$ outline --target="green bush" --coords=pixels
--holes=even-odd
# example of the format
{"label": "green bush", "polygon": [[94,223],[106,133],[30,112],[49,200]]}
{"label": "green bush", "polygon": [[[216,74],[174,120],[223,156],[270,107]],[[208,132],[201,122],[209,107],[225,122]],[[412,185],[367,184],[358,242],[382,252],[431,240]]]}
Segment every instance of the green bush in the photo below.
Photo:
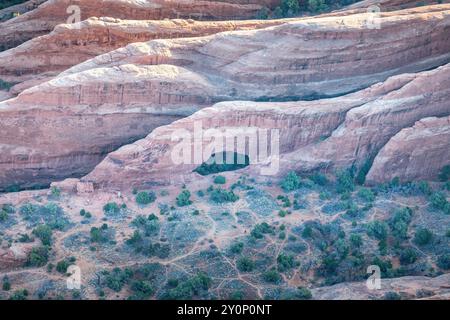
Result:
{"label": "green bush", "polygon": [[236,242],[238,243],[233,243],[230,247],[230,252],[234,254],[239,254],[243,251],[244,245],[244,243],[240,242]]}
{"label": "green bush", "polygon": [[188,190],[184,190],[177,196],[176,201],[176,202],[179,207],[187,206],[193,203],[192,202],[190,199],[191,194]]}
{"label": "green bush", "polygon": [[298,287],[297,291],[296,296],[299,300],[308,300],[312,299],[312,294],[310,290],[308,288],[304,287]]}
{"label": "green bush", "polygon": [[299,1],[297,0],[282,0],[281,5],[281,9],[284,17],[292,16],[298,14],[300,9]]}
{"label": "green bush", "polygon": [[125,284],[127,284],[130,280],[133,274],[132,270],[126,268],[126,269],[122,270],[119,268],[115,268],[111,271],[113,272],[108,272],[106,273],[105,282],[106,286],[112,290],[116,292],[120,292]]}
{"label": "green bush", "polygon": [[341,193],[351,192],[353,191],[355,187],[354,185],[353,178],[352,174],[350,170],[341,170],[336,172],[336,190],[337,192],[343,194]]}
{"label": "green bush", "polygon": [[444,254],[440,256],[439,255],[437,262],[438,267],[445,270],[449,270],[450,268],[450,254]]}
{"label": "green bush", "polygon": [[274,232],[272,227],[265,222],[263,222],[263,223],[255,225],[250,234],[251,234],[252,237],[256,239],[261,239],[263,238],[265,234],[273,234]]}
{"label": "green bush", "polygon": [[103,210],[106,214],[116,214],[120,213],[120,208],[118,204],[114,202],[111,202],[104,205]]}
{"label": "green bush", "polygon": [[32,232],[33,236],[34,235],[41,240],[42,244],[46,246],[50,246],[52,242],[52,229],[47,225],[39,225],[39,226],[35,228]]}
{"label": "green bush", "polygon": [[233,191],[230,191],[219,188],[213,190],[210,194],[210,199],[212,202],[220,204],[220,203],[235,202],[239,199],[239,195],[238,197]]}
{"label": "green bush", "polygon": [[357,194],[359,198],[366,202],[373,202],[375,199],[375,194],[369,189],[367,188],[363,188],[359,190]]}
{"label": "green bush", "polygon": [[144,280],[135,280],[130,285],[131,289],[135,295],[134,298],[140,299],[144,299],[148,298],[153,295],[155,291],[150,281]]}
{"label": "green bush", "polygon": [[445,182],[450,180],[450,165],[445,165],[441,170],[439,174],[439,177],[440,181]]}
{"label": "green bush", "polygon": [[38,246],[40,247],[36,247],[32,248],[32,249],[28,255],[26,263],[26,266],[33,267],[41,267],[47,264],[49,256],[49,249],[51,249],[47,246]]}
{"label": "green bush", "polygon": [[316,184],[322,186],[324,186],[328,184],[328,179],[324,174],[318,173],[316,173],[312,175],[308,177],[308,178]]}
{"label": "green bush", "polygon": [[29,294],[27,290],[25,289],[21,289],[16,291],[11,295],[9,299],[12,300],[26,300]]}
{"label": "green bush", "polygon": [[214,179],[214,183],[217,184],[225,184],[226,182],[226,178],[224,176],[220,175],[216,176]]}
{"label": "green bush", "polygon": [[64,260],[59,261],[56,266],[56,270],[60,273],[64,274],[68,271],[67,270],[71,264],[70,260],[66,259],[62,259]]}
{"label": "green bush", "polygon": [[320,12],[324,11],[328,9],[328,7],[325,2],[325,0],[308,0],[308,8],[312,13]]}
{"label": "green bush", "polygon": [[11,284],[8,277],[6,276],[4,276],[2,280],[2,290],[5,291],[9,291],[11,288]]}
{"label": "green bush", "polygon": [[282,253],[278,255],[277,260],[278,271],[283,272],[284,272],[293,268],[296,266],[296,262],[294,256],[283,253]]}
{"label": "green bush", "polygon": [[156,200],[156,196],[154,192],[139,192],[136,196],[136,198],[135,199],[138,204],[142,205],[146,205],[152,203]]}
{"label": "green bush", "polygon": [[293,171],[292,171],[288,173],[281,182],[280,185],[282,189],[286,192],[292,191],[298,189],[300,186],[301,181],[297,174]]}
{"label": "green bush", "polygon": [[385,300],[401,300],[401,296],[398,293],[390,291],[390,292],[385,293],[384,297],[382,298]]}
{"label": "green bush", "polygon": [[236,265],[239,271],[244,272],[250,272],[254,270],[255,265],[254,261],[247,257],[241,257],[237,260]]}
{"label": "green bush", "polygon": [[282,278],[279,272],[278,272],[274,269],[273,269],[265,271],[262,275],[262,277],[265,282],[278,284],[279,283],[281,282]]}
{"label": "green bush", "polygon": [[445,194],[441,192],[435,192],[429,197],[431,207],[434,209],[443,211],[446,214],[450,214],[450,205],[446,198]]}
{"label": "green bush", "polygon": [[412,216],[413,212],[411,208],[407,207],[395,211],[394,215],[393,216],[389,221],[389,225],[392,231],[392,234],[399,240],[408,238],[407,237],[407,235],[408,227],[412,219]]}
{"label": "green bush", "polygon": [[414,237],[414,243],[421,246],[429,244],[432,241],[433,237],[433,233],[429,230],[425,228],[421,228],[417,230]]}
{"label": "green bush", "polygon": [[362,246],[363,242],[362,237],[360,235],[356,234],[351,234],[349,238],[350,242],[351,243],[353,247],[358,248]]}
{"label": "green bush", "polygon": [[386,239],[388,234],[388,227],[386,223],[382,221],[376,221],[369,222],[366,227],[367,235],[371,237],[381,241]]}
{"label": "green bush", "polygon": [[177,287],[170,289],[167,293],[163,295],[162,299],[175,300],[186,300],[191,299],[195,296],[199,296],[209,289],[212,281],[210,277],[203,273],[198,273],[197,275],[187,280],[183,281],[179,281]]}
{"label": "green bush", "polygon": [[401,264],[404,265],[408,265],[413,263],[416,262],[417,258],[418,258],[418,254],[416,250],[410,247],[406,248],[401,251],[399,259]]}

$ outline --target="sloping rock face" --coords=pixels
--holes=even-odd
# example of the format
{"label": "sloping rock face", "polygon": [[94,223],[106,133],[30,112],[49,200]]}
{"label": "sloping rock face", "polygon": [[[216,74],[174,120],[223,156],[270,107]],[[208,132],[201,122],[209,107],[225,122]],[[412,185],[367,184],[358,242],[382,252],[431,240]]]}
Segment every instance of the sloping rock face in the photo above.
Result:
{"label": "sloping rock face", "polygon": [[22,267],[26,261],[28,253],[30,252],[32,248],[30,244],[20,244],[14,243],[10,248],[6,249],[0,248],[0,271],[10,270],[18,267]]}
{"label": "sloping rock face", "polygon": [[437,174],[442,167],[450,163],[450,117],[444,117],[440,118],[425,118],[415,123],[413,127],[403,129],[393,137],[389,141],[380,151],[377,155],[369,172],[366,181],[369,183],[391,180],[396,177],[400,177],[404,181],[408,181],[426,179],[433,179],[437,178]]}
{"label": "sloping rock face", "polygon": [[[450,107],[448,101],[450,94],[449,80],[450,74],[450,64],[433,70],[415,74],[407,74],[393,77],[384,82],[362,91],[339,98],[312,101],[275,103],[235,102],[221,103],[198,112],[190,117],[178,121],[168,126],[157,129],[144,139],[123,147],[112,153],[81,181],[92,182],[99,188],[121,188],[126,187],[123,182],[136,186],[149,186],[166,182],[181,183],[195,179],[198,173],[191,173],[198,165],[207,160],[211,154],[224,151],[248,154],[248,147],[239,152],[234,143],[230,146],[223,142],[210,151],[211,139],[202,138],[200,150],[194,139],[196,127],[216,128],[226,132],[222,136],[232,135],[237,138],[248,135],[247,131],[240,132],[239,128],[277,129],[279,133],[279,148],[280,160],[279,169],[270,174],[282,175],[291,170],[303,171],[348,167],[352,165],[361,166],[400,130],[413,124],[424,117],[450,115]],[[436,154],[422,175],[428,178],[434,177],[448,159],[448,137],[444,134],[436,139],[430,137],[428,148]],[[264,160],[250,157],[250,167],[246,169],[255,174],[261,174],[261,169],[269,166]],[[187,152],[180,145],[185,137],[190,137],[187,141],[191,162],[178,160]],[[411,159],[411,170],[421,171],[414,164],[420,165],[422,158]],[[403,176],[404,171],[393,165],[391,170],[397,175]],[[195,160],[194,152],[203,152],[200,161]],[[378,180],[383,181],[391,177],[381,176]],[[398,153],[408,152],[407,146]],[[441,121],[437,126],[444,132]],[[268,156],[277,156],[267,151]],[[222,137],[218,132],[214,137]],[[268,158],[266,162],[273,160]]]}
{"label": "sloping rock face", "polygon": [[342,283],[336,285],[317,288],[312,290],[313,298],[320,300],[356,300],[379,299],[383,299],[384,295],[389,292],[399,292],[405,299],[422,299],[420,292],[427,292],[429,296],[424,299],[448,299],[450,295],[450,274],[445,274],[433,278],[421,276],[410,276],[397,278],[385,279],[381,280],[381,290],[369,290],[365,282]]}
{"label": "sloping rock face", "polygon": [[[30,39],[50,32],[56,25],[68,22],[73,22],[72,16],[79,13],[79,19],[84,20],[90,17],[110,17],[122,19],[149,20],[161,20],[165,18],[193,18],[199,20],[229,20],[255,17],[263,6],[273,6],[278,1],[270,0],[259,1],[255,0],[205,1],[181,0],[177,1],[167,0],[150,0],[144,1],[134,0],[48,0],[32,11],[0,24],[0,50],[5,50],[16,46]],[[70,6],[77,6],[79,9]]]}
{"label": "sloping rock face", "polygon": [[366,29],[367,15],[359,14],[337,18],[333,17],[307,19],[286,23],[280,26],[253,31],[225,33],[208,37],[186,39],[164,40],[133,44],[93,59],[74,67],[62,74],[70,74],[101,67],[112,67],[124,64],[170,64],[184,67],[196,73],[206,75],[216,89],[219,100],[295,100],[340,95],[367,87],[394,74],[419,71],[437,66],[450,61],[450,43],[449,39],[450,21],[449,14],[450,5],[442,5],[439,11],[429,12],[424,9],[414,13],[406,10],[399,15],[387,12],[380,20],[380,29]]}
{"label": "sloping rock face", "polygon": [[[24,91],[17,98],[0,103],[0,130],[1,162],[0,186],[45,184],[58,179],[86,174],[109,152],[122,145],[144,137],[153,129],[220,101],[233,100],[294,100],[314,97],[339,95],[368,86],[393,74],[432,67],[450,59],[449,23],[450,16],[446,10],[426,13],[420,11],[410,14],[387,13],[381,20],[381,29],[364,29],[365,15],[349,16],[343,26],[340,18],[323,18],[302,20],[260,30],[228,32],[206,37],[168,40],[156,40],[146,43],[133,44],[75,66],[52,80]],[[431,112],[424,112],[422,116],[437,116],[442,105]],[[329,158],[340,165],[344,162]]]}
{"label": "sloping rock face", "polygon": [[448,101],[450,97],[450,65],[448,64],[434,70],[415,74],[412,80],[399,89],[360,107],[350,110],[347,114],[345,120],[332,134],[329,138],[317,144],[296,150],[285,157],[286,163],[285,169],[295,169],[301,171],[308,171],[320,168],[349,167],[353,165],[360,168],[370,162],[390,139],[401,130],[411,126],[417,121],[425,117],[438,117],[450,115],[450,105]]}
{"label": "sloping rock face", "polygon": [[199,21],[178,19],[157,21],[123,20],[111,18],[94,18],[79,23],[58,25],[50,34],[35,38],[15,48],[0,53],[0,78],[6,81],[14,83],[28,81],[11,89],[12,93],[18,93],[29,87],[36,85],[36,81],[43,82],[63,71],[77,64],[133,42],[142,42],[157,39],[165,39],[204,36],[226,31],[243,30],[250,30],[279,25],[287,20],[270,20],[212,21]]}

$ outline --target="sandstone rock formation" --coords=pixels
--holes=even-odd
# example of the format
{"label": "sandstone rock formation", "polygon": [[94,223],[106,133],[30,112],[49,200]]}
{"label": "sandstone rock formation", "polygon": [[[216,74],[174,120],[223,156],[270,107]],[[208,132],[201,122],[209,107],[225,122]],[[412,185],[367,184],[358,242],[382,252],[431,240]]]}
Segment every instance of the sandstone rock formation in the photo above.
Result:
{"label": "sandstone rock formation", "polygon": [[[200,160],[196,160],[195,152],[199,152],[199,148],[194,146],[194,138],[200,125],[205,130],[215,128],[220,129],[223,135],[233,134],[237,137],[245,137],[249,132],[239,128],[279,129],[279,150],[281,154],[315,143],[328,136],[344,121],[346,114],[350,109],[358,107],[390,92],[397,90],[410,80],[411,77],[399,76],[360,92],[337,98],[310,101],[272,103],[264,102],[223,102],[202,110],[189,117],[177,121],[167,126],[161,127],[153,131],[148,137],[133,144],[127,145],[112,153],[89,174],[81,180],[94,183],[99,187],[112,187],[119,188],[129,185],[140,187],[168,183],[179,183],[194,179],[198,175],[191,171],[208,159],[211,154],[223,151],[239,151],[233,146],[230,150],[224,142],[218,144],[218,149],[209,152],[207,146],[215,141],[206,137],[202,140],[201,156]],[[191,162],[175,163],[177,156],[184,156],[183,151],[176,150],[187,136],[191,138],[188,140]],[[256,158],[250,158],[251,164],[256,164],[255,173],[260,174]],[[216,133],[215,138],[220,136]]]}
{"label": "sandstone rock formation", "polygon": [[32,38],[49,33],[56,25],[64,23],[73,23],[77,19],[84,20],[90,17],[109,17],[123,19],[148,20],[160,20],[166,18],[193,18],[199,20],[229,20],[255,17],[263,6],[272,6],[278,2],[274,0],[238,0],[210,1],[180,0],[175,1],[169,0],[149,0],[145,1],[133,0],[48,0],[34,10],[0,24],[0,51],[14,47]]}
{"label": "sandstone rock formation", "polygon": [[415,123],[412,127],[403,129],[393,137],[389,141],[380,151],[377,155],[367,176],[366,181],[370,183],[384,181],[389,181],[396,177],[400,178],[404,181],[420,180],[425,179],[433,179],[437,178],[437,174],[442,167],[450,163],[450,117],[443,117],[441,118],[425,118]]}
{"label": "sandstone rock formation", "polygon": [[6,249],[0,247],[0,271],[10,270],[18,267],[22,267],[26,261],[28,253],[31,251],[32,246],[29,244],[20,244],[14,243],[11,247]]}
{"label": "sandstone rock formation", "polygon": [[[382,279],[382,286],[380,290],[369,290],[365,282],[343,283],[335,285],[318,288],[312,290],[314,299],[325,300],[355,300],[378,299],[383,299],[385,294],[389,292],[399,292],[406,299],[448,299],[450,296],[450,274],[444,274],[434,278],[422,276],[410,276],[398,278]],[[426,298],[420,292],[427,292]]]}
{"label": "sandstone rock formation", "polygon": [[133,42],[141,42],[156,39],[165,39],[204,36],[226,31],[258,29],[282,24],[289,20],[252,20],[230,21],[200,21],[176,19],[172,20],[152,20],[148,21],[134,20],[123,20],[111,18],[98,18],[94,17],[79,23],[58,25],[50,34],[35,38],[15,48],[0,53],[0,78],[7,82],[22,83],[11,89],[12,93],[18,93],[29,87],[45,81],[70,67]]}
{"label": "sandstone rock formation", "polygon": [[[189,117],[157,129],[144,139],[113,152],[88,175],[81,181],[92,182],[98,187],[123,188],[125,184],[142,187],[166,182],[180,183],[194,179],[198,174],[191,171],[208,159],[211,154],[224,151],[241,153],[233,144],[230,148],[224,141],[217,149],[207,152],[212,139],[202,139],[202,160],[195,162],[194,153],[199,151],[194,142],[196,126],[200,125],[204,128],[219,128],[224,132],[233,128],[230,134],[240,137],[248,135],[248,131],[239,131],[239,128],[278,129],[280,137],[279,151],[281,156],[280,169],[273,174],[284,175],[288,170],[309,171],[316,169],[349,167],[355,165],[360,169],[371,156],[377,154],[386,142],[400,130],[427,116],[450,115],[449,97],[450,64],[437,69],[416,74],[407,74],[393,77],[382,83],[356,93],[337,98],[303,102],[266,103],[244,102],[228,102],[220,103],[211,108],[204,109]],[[434,178],[448,159],[448,131],[447,119],[436,122],[435,135],[430,137],[429,145],[421,148],[434,152],[435,156],[429,158],[426,170],[419,170],[424,154],[410,154],[411,169],[406,164],[392,165],[397,159],[394,155],[391,162],[381,164],[382,168],[372,169],[376,172],[382,171],[386,165],[386,175],[376,176],[377,182],[384,182],[393,175],[409,178],[413,170],[420,177]],[[185,151],[177,150],[185,137],[193,137],[188,140],[191,162],[175,160]],[[251,156],[251,166],[247,169],[258,175],[268,165]],[[401,141],[393,144],[405,146],[398,151],[399,157],[409,157],[407,141]],[[405,134],[399,134],[398,139],[405,140]],[[381,150],[380,159],[386,158]],[[221,136],[215,132],[216,138]]]}
{"label": "sandstone rock formation", "polygon": [[[58,179],[86,174],[109,152],[122,145],[143,137],[153,129],[220,101],[233,100],[293,100],[338,95],[366,87],[391,75],[408,71],[416,71],[438,65],[450,59],[450,18],[448,5],[441,5],[439,10],[389,13],[381,18],[381,29],[365,29],[366,16],[361,14],[340,18],[321,18],[289,22],[282,25],[259,30],[227,32],[211,36],[185,39],[160,40],[130,45],[73,67],[52,80],[24,91],[16,98],[0,104],[1,186],[45,184]],[[417,113],[391,129],[384,137],[388,139],[399,130],[426,116],[446,115],[446,105],[436,101],[435,107]],[[421,101],[434,102],[435,97],[445,97],[446,67],[438,72],[443,82],[441,86],[431,88],[425,82],[423,92],[427,93]],[[352,153],[354,144],[349,144],[349,150],[342,152],[339,159],[331,154],[327,161],[341,166],[356,161]],[[322,162],[321,153],[317,151],[313,166]],[[370,152],[360,152],[356,158],[360,161]],[[336,122],[326,132],[335,129]],[[370,109],[368,102],[363,108]]]}
{"label": "sandstone rock formation", "polygon": [[[399,89],[388,94],[378,99],[351,110],[347,113],[346,118],[340,126],[334,131],[330,137],[320,143],[296,150],[285,157],[286,163],[286,168],[294,168],[301,171],[307,171],[319,168],[348,167],[355,165],[358,169],[370,162],[387,142],[403,128],[412,126],[415,122],[425,117],[440,116],[446,116],[450,114],[450,106],[448,102],[450,95],[450,88],[448,84],[450,77],[450,65],[448,64],[433,70],[415,74],[412,80]],[[429,164],[434,168],[435,174],[442,166],[440,160],[439,163]]]}

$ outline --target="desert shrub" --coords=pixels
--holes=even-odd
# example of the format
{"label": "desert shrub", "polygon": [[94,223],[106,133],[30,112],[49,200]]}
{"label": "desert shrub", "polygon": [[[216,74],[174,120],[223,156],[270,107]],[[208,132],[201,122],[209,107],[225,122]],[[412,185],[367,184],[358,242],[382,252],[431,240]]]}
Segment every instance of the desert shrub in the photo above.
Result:
{"label": "desert shrub", "polygon": [[152,203],[156,200],[156,194],[153,192],[147,192],[143,191],[138,193],[137,194],[135,199],[138,204],[142,205],[146,205]]}
{"label": "desert shrub", "polygon": [[350,170],[341,170],[336,172],[336,191],[339,193],[351,192],[353,191],[355,186],[354,185],[353,178],[352,174]]}
{"label": "desert shrub", "polygon": [[385,300],[401,300],[401,296],[398,293],[390,291],[391,292],[386,292],[383,298]]}
{"label": "desert shrub", "polygon": [[450,180],[450,165],[445,165],[441,170],[439,174],[439,177],[440,181],[445,182],[449,180]]}
{"label": "desert shrub", "polygon": [[182,192],[177,196],[176,200],[176,204],[180,207],[187,206],[193,203],[192,202],[190,199],[191,195],[191,193],[187,190],[182,190]]}
{"label": "desert shrub", "polygon": [[399,257],[400,263],[403,265],[408,265],[413,263],[416,262],[417,258],[418,258],[418,254],[416,250],[410,247],[407,247],[402,250]]}
{"label": "desert shrub", "polygon": [[308,300],[312,298],[312,294],[310,290],[308,288],[304,287],[298,287],[297,290],[296,295],[297,299],[302,300]]}
{"label": "desert shrub", "polygon": [[370,189],[366,188],[361,188],[358,192],[357,194],[359,198],[366,202],[373,202],[375,199],[375,194]]}
{"label": "desert shrub", "polygon": [[244,292],[240,290],[236,290],[234,291],[229,295],[229,299],[232,300],[243,300],[244,298]]}
{"label": "desert shrub", "polygon": [[166,244],[162,244],[157,242],[154,242],[150,239],[142,236],[142,234],[137,230],[135,230],[131,238],[126,240],[126,244],[132,247],[136,253],[142,254],[148,257],[155,256],[159,258],[163,259],[168,257],[170,252],[170,245]]}
{"label": "desert shrub", "polygon": [[47,246],[38,246],[40,247],[36,247],[32,248],[32,249],[28,255],[26,263],[26,266],[33,267],[41,267],[48,263],[49,253],[50,248]]}
{"label": "desert shrub", "polygon": [[421,246],[429,244],[432,240],[433,238],[433,234],[429,229],[423,228],[421,228],[417,230],[414,237],[414,243]]}
{"label": "desert shrub", "polygon": [[150,236],[154,235],[158,233],[160,229],[160,225],[159,220],[154,214],[150,214],[146,219],[146,217],[142,215],[138,215],[131,223],[134,227],[138,228],[143,231],[145,236]]}
{"label": "desert shrub", "polygon": [[358,248],[362,246],[363,242],[361,235],[357,234],[351,234],[349,238],[350,242],[353,247]]}
{"label": "desert shrub", "polygon": [[57,229],[62,231],[66,229],[70,226],[70,222],[64,213],[61,207],[53,203],[49,203],[43,206],[32,204],[26,204],[20,207],[19,212],[28,223],[34,226],[41,224],[45,224],[49,226],[53,230]]}
{"label": "desert shrub", "polygon": [[186,300],[191,299],[196,296],[200,296],[206,293],[211,285],[212,279],[204,273],[199,273],[191,278],[184,281],[179,281],[177,286],[175,288],[169,289],[166,293],[162,295],[161,299],[176,300]]}
{"label": "desert shrub", "polygon": [[5,291],[9,291],[11,288],[11,284],[9,279],[8,276],[5,275],[2,280],[2,290]]}
{"label": "desert shrub", "polygon": [[388,226],[385,222],[376,220],[376,221],[369,222],[366,226],[367,235],[371,237],[381,241],[386,239],[387,238],[388,230]]}
{"label": "desert shrub", "polygon": [[324,11],[328,9],[328,7],[325,1],[326,0],[308,0],[308,7],[309,11],[314,12],[312,13],[320,12]]}
{"label": "desert shrub", "polygon": [[107,214],[111,215],[115,215],[120,213],[120,208],[118,204],[114,202],[110,202],[110,203],[105,204],[103,208],[104,213]]}
{"label": "desert shrub", "polygon": [[279,272],[274,269],[271,269],[266,271],[262,274],[262,278],[265,282],[278,284],[279,283],[281,282],[282,278]]}
{"label": "desert shrub", "polygon": [[220,204],[220,203],[235,202],[239,199],[239,196],[238,196],[232,191],[225,190],[220,188],[218,188],[211,191],[210,195],[210,199],[212,202]]}
{"label": "desert shrub", "polygon": [[237,259],[236,264],[237,267],[239,271],[244,272],[251,272],[255,268],[255,264],[253,260],[247,257],[241,257]]}
{"label": "desert shrub", "polygon": [[217,184],[225,184],[226,182],[226,178],[224,176],[220,175],[216,176],[214,179],[214,183]]}
{"label": "desert shrub", "polygon": [[243,251],[244,245],[244,243],[240,242],[235,242],[237,243],[233,243],[230,247],[230,252],[234,254],[239,254]]}
{"label": "desert shrub", "polygon": [[298,189],[300,186],[300,179],[297,174],[293,171],[291,171],[284,177],[280,184],[281,188],[286,192],[292,191]]}
{"label": "desert shrub", "polygon": [[389,225],[391,229],[393,235],[398,239],[406,239],[407,235],[408,227],[411,221],[413,212],[411,208],[407,207],[395,211],[394,215],[393,216],[389,221]]}
{"label": "desert shrub", "polygon": [[65,274],[70,265],[71,265],[76,261],[75,257],[69,257],[71,258],[64,259],[58,262],[56,266],[56,270],[60,273]]}
{"label": "desert shrub", "polygon": [[51,188],[51,196],[55,198],[59,198],[61,194],[61,190],[58,187],[54,186],[52,187]]}
{"label": "desert shrub", "polygon": [[133,275],[133,271],[131,269],[125,268],[126,269],[122,270],[119,268],[115,268],[110,272],[106,272],[105,274],[105,278],[104,280],[107,287],[116,292],[120,292],[122,290],[123,286],[129,282]]}
{"label": "desert shrub", "polygon": [[445,194],[441,192],[435,192],[430,196],[429,200],[430,202],[431,208],[436,210],[440,210],[447,214],[450,214],[450,205],[446,198]]}
{"label": "desert shrub", "polygon": [[131,283],[130,287],[134,294],[132,297],[134,299],[146,299],[153,295],[155,291],[150,281],[146,280],[135,280]]}
{"label": "desert shrub", "polygon": [[277,195],[277,200],[280,200],[282,205],[282,207],[290,207],[291,205],[291,203],[289,197],[281,195],[279,195],[278,197]]}
{"label": "desert shrub", "polygon": [[281,4],[281,8],[283,16],[286,17],[292,16],[298,14],[300,9],[299,1],[297,0],[282,0]]}
{"label": "desert shrub", "polygon": [[277,263],[278,271],[283,272],[287,271],[295,267],[297,264],[293,255],[282,253],[278,255],[277,259]]}
{"label": "desert shrub", "polygon": [[11,295],[9,299],[12,300],[26,300],[29,294],[27,290],[25,289],[21,289],[16,291]]}
{"label": "desert shrub", "polygon": [[322,186],[324,186],[328,184],[328,178],[323,174],[319,173],[315,173],[315,174],[309,176],[308,178],[316,184]]}
{"label": "desert shrub", "polygon": [[31,233],[41,240],[42,244],[46,246],[50,246],[52,242],[52,229],[47,225],[38,225]]}
{"label": "desert shrub", "polygon": [[438,267],[445,270],[449,270],[450,268],[450,254],[448,253],[446,254],[444,254],[438,257],[437,262]]}
{"label": "desert shrub", "polygon": [[265,222],[264,222],[260,224],[256,224],[250,233],[253,238],[257,239],[261,239],[263,238],[265,234],[273,234],[274,232],[273,228],[268,224]]}
{"label": "desert shrub", "polygon": [[96,227],[92,227],[90,230],[90,238],[91,242],[96,243],[106,243],[110,241],[111,239],[111,234],[109,228],[107,224],[103,224],[100,228]]}

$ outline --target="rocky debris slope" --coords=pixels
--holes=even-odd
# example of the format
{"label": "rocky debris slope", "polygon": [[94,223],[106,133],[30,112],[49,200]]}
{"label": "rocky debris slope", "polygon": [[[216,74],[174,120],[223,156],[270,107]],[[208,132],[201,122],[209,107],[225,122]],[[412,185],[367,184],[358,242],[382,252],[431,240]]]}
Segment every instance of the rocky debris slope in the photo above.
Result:
{"label": "rocky debris slope", "polygon": [[385,295],[390,292],[398,292],[403,299],[450,299],[450,274],[444,274],[433,278],[422,276],[410,276],[397,278],[383,279],[381,283],[382,286],[380,290],[369,290],[365,282],[342,283],[331,286],[316,288],[312,290],[314,299],[323,300],[356,300],[379,299],[383,299]]}
{"label": "rocky debris slope", "polygon": [[371,183],[383,181],[388,181],[396,177],[400,177],[403,181],[407,181],[436,178],[439,169],[448,164],[450,157],[450,117],[434,118],[425,118],[415,123],[412,127],[403,129],[393,137],[389,141],[380,151],[377,155],[367,176],[367,182]]}
{"label": "rocky debris slope", "polygon": [[35,38],[15,48],[0,53],[0,78],[5,81],[22,84],[17,85],[11,89],[12,93],[17,93],[40,82],[43,82],[74,65],[134,42],[142,42],[157,39],[165,39],[204,36],[226,31],[258,29],[283,24],[286,20],[250,20],[228,21],[200,21],[176,19],[172,20],[151,20],[147,21],[133,20],[123,20],[111,18],[98,18],[94,17],[79,23],[58,25],[50,34]]}
{"label": "rocky debris slope", "polygon": [[[381,20],[381,29],[368,29],[364,27],[366,15],[356,15],[340,18],[322,18],[289,22],[282,25],[259,30],[227,32],[205,37],[154,41],[130,45],[73,67],[52,80],[24,91],[16,98],[0,103],[1,134],[0,139],[0,159],[1,167],[0,186],[45,184],[58,179],[86,174],[107,153],[122,145],[144,137],[153,129],[220,101],[233,100],[294,100],[337,95],[363,88],[386,78],[393,74],[433,67],[450,59],[450,22],[449,7],[445,5],[433,12],[417,11],[386,14]],[[438,116],[446,106],[437,106],[433,112],[422,112],[422,116]],[[430,92],[436,89],[427,87]]]}
{"label": "rocky debris slope", "polygon": [[274,0],[265,0],[261,1],[255,0],[206,1],[184,0],[150,0],[146,1],[136,0],[48,0],[34,10],[0,24],[0,50],[5,50],[16,46],[32,38],[49,33],[56,25],[69,22],[73,22],[79,13],[80,21],[92,17],[110,17],[122,19],[147,20],[161,20],[165,18],[191,18],[199,20],[230,20],[247,18],[254,18],[264,5],[272,6],[278,2]]}

